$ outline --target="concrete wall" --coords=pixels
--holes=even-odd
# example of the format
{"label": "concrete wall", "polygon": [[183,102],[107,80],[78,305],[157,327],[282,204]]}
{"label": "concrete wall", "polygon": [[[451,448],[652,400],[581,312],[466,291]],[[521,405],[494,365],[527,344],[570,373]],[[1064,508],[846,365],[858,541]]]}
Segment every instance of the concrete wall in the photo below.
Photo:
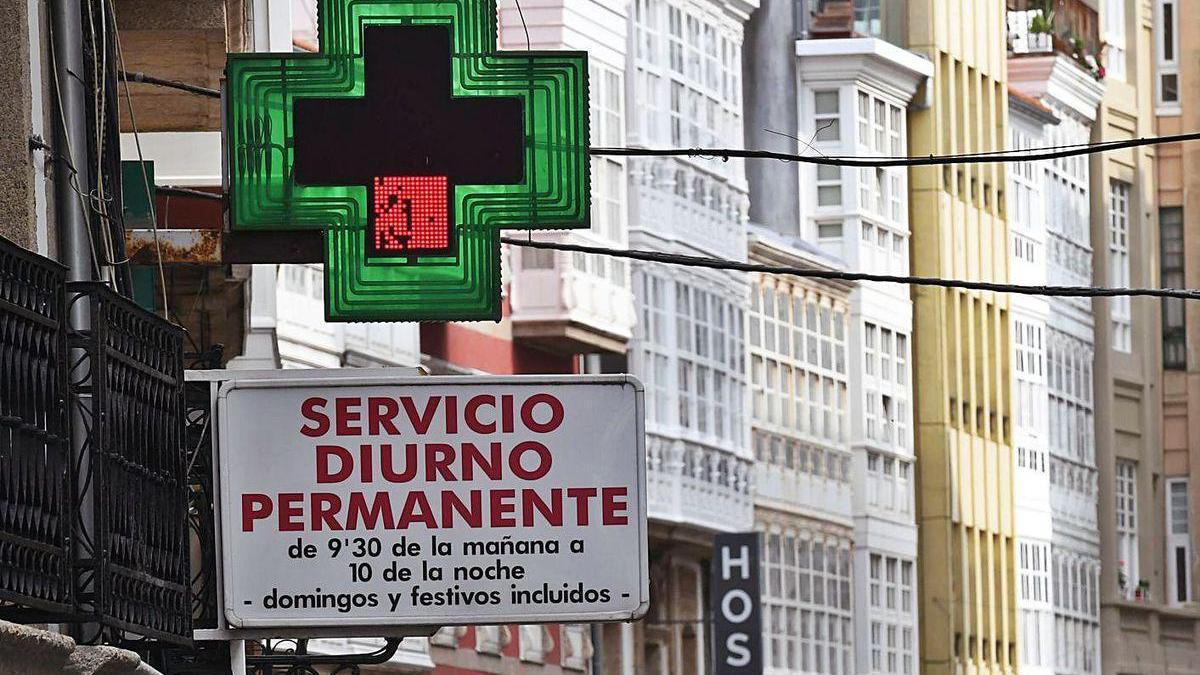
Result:
{"label": "concrete wall", "polygon": [[[798,152],[799,142],[780,134],[798,136],[797,61],[795,50],[796,35],[794,0],[763,0],[758,10],[747,23],[744,48],[744,104],[745,147],[791,153]],[[746,174],[750,189],[750,219],[784,234],[801,235],[800,206],[796,195],[799,185],[799,164],[748,160]]]}
{"label": "concrete wall", "polygon": [[30,82],[29,0],[0,0],[0,42],[6,46],[6,56],[0,64],[0,234],[26,248],[36,249],[36,238],[34,214],[34,171],[29,139],[33,132],[32,117],[32,94]]}

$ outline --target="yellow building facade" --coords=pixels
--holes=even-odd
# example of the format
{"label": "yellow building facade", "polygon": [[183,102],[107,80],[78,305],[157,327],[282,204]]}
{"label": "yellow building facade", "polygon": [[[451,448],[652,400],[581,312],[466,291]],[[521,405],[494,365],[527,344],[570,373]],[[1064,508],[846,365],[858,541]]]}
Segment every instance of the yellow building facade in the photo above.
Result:
{"label": "yellow building facade", "polygon": [[[917,514],[919,549],[921,672],[926,675],[1015,672],[1016,648],[1013,491],[1010,428],[1009,299],[1004,294],[916,287],[913,292],[916,401]],[[908,48],[931,59],[936,69],[922,107],[919,93],[909,119],[911,155],[972,153],[1004,150],[1007,132],[1006,35],[1004,3],[973,0],[908,0]],[[1005,167],[997,163],[915,168],[911,176],[912,270],[916,275],[1000,282],[1009,281],[1007,250],[1009,232],[1004,209]]]}

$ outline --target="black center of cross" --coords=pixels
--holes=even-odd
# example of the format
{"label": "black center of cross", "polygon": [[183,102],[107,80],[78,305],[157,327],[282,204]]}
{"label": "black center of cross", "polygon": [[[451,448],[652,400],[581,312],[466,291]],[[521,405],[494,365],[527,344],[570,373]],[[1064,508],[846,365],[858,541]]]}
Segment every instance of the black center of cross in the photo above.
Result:
{"label": "black center of cross", "polygon": [[448,26],[369,26],[364,29],[365,93],[361,98],[325,99],[297,99],[294,108],[294,177],[297,184],[315,186],[367,186],[370,192],[368,256],[382,257],[452,252],[454,244],[454,186],[469,184],[518,184],[524,180],[524,131],[522,99],[514,97],[453,97],[451,35]]}

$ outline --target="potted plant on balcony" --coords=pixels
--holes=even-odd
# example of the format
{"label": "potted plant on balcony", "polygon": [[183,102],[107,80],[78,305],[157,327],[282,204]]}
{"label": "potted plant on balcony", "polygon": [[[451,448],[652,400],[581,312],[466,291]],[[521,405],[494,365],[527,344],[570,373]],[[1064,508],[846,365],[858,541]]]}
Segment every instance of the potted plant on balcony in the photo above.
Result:
{"label": "potted plant on balcony", "polygon": [[1148,602],[1150,599],[1150,593],[1149,589],[1150,585],[1149,580],[1141,579],[1135,592],[1135,599],[1142,602]]}
{"label": "potted plant on balcony", "polygon": [[[1097,80],[1103,80],[1106,75],[1106,71],[1097,54],[1089,53],[1087,43],[1080,37],[1071,32],[1067,32],[1061,37],[1069,47],[1071,58],[1082,68],[1088,72]],[[1101,43],[1100,49],[1102,53],[1105,44]]]}
{"label": "potted plant on balcony", "polygon": [[1029,26],[1029,33],[1045,34],[1049,34],[1053,32],[1053,25],[1054,15],[1051,9],[1048,13],[1045,9],[1032,16]]}

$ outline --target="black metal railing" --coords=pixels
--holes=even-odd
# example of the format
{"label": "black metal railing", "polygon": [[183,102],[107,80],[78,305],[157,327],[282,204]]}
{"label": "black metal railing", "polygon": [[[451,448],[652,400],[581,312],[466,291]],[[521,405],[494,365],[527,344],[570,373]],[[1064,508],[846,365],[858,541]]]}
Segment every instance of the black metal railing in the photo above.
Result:
{"label": "black metal railing", "polygon": [[217,587],[221,580],[217,578],[215,552],[216,530],[213,443],[215,432],[213,426],[211,383],[204,381],[185,383],[186,406],[186,440],[190,455],[188,466],[189,494],[190,498],[189,523],[192,540],[198,543],[195,561],[197,569],[193,570],[192,583],[192,615],[195,628],[218,628]]}
{"label": "black metal railing", "polygon": [[51,618],[71,617],[77,608],[71,572],[74,563],[72,537],[73,517],[67,403],[65,308],[65,269],[0,237],[0,617],[19,618],[30,609],[45,613]]}
{"label": "black metal railing", "polygon": [[71,382],[86,432],[84,455],[89,459],[78,478],[81,500],[93,506],[92,526],[88,543],[91,570],[82,567],[80,583],[87,591],[96,616],[103,625],[167,641],[188,643],[191,636],[192,609],[188,515],[187,452],[184,433],[183,329],[149,313],[100,284],[68,284],[71,303],[85,303],[90,329],[72,334],[71,348],[85,354],[84,361],[72,370]]}

